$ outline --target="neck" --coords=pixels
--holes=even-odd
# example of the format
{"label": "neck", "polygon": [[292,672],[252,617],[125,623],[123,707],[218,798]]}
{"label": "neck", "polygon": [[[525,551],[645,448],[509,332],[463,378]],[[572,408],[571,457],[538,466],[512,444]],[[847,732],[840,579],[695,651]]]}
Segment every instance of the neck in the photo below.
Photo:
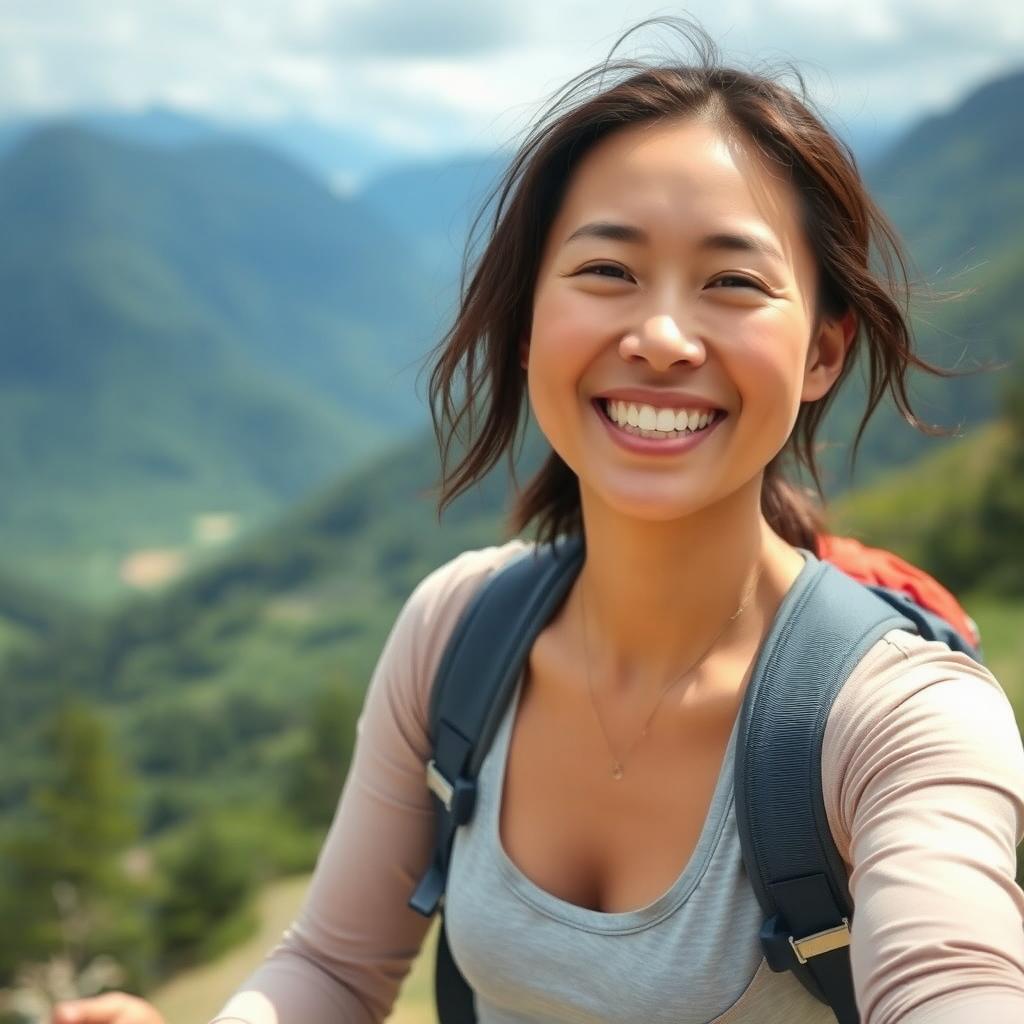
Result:
{"label": "neck", "polygon": [[[569,617],[580,623],[580,590],[585,591],[588,657],[596,686],[645,699],[663,690],[675,678],[686,677],[694,663],[722,649],[758,642],[802,563],[800,556],[768,527],[760,508],[760,477],[721,503],[682,520],[660,523],[638,522],[581,493],[587,556],[567,609]],[[730,621],[742,605],[744,611]]]}

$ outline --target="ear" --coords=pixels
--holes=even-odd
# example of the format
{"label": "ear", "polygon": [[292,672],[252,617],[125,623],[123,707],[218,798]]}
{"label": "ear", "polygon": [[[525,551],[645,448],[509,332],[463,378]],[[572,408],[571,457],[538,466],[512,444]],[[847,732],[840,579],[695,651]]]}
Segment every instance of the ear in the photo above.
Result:
{"label": "ear", "polygon": [[823,318],[809,347],[801,397],[801,401],[814,401],[824,396],[841,373],[851,345],[856,335],[858,324],[856,314],[851,310],[840,317],[833,319]]}

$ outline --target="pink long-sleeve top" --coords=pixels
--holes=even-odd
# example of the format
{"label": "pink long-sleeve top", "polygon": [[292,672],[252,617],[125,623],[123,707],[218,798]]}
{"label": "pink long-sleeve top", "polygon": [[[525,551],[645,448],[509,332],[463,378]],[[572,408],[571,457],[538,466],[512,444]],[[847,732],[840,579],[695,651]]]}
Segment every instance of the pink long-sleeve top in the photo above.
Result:
{"label": "pink long-sleeve top", "polygon": [[[851,933],[851,965],[861,1024],[1017,1024],[1024,1021],[1024,894],[1015,882],[1015,848],[1024,835],[1024,750],[1010,703],[987,669],[939,644],[894,629],[868,652],[845,683],[830,712],[822,747],[822,777],[828,822],[849,874],[855,912]],[[452,953],[473,986],[480,1024],[536,1021],[597,1022],[629,1020],[691,1024],[835,1024],[830,1010],[814,1000],[790,974],[769,972],[756,937],[762,916],[743,868],[734,816],[731,771],[735,726],[698,844],[677,882],[656,901],[636,911],[606,914],[569,904],[534,885],[504,854],[496,825],[516,692],[480,773],[475,817],[455,835],[445,914]],[[367,1024],[384,1020],[429,924],[406,903],[430,856],[434,816],[423,772],[430,753],[427,710],[431,683],[446,642],[465,604],[488,575],[524,548],[514,542],[463,554],[426,577],[403,607],[378,661],[360,719],[354,760],[301,912],[280,943],[215,1018],[214,1024]]]}

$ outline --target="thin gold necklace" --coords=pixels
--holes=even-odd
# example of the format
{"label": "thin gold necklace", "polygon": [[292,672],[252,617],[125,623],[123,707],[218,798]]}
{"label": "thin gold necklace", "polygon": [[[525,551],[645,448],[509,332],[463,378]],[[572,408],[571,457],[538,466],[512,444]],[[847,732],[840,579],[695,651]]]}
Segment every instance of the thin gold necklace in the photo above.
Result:
{"label": "thin gold necklace", "polygon": [[748,606],[761,575],[763,567],[759,566],[738,609],[726,621],[699,658],[681,674],[673,678],[669,684],[662,690],[639,735],[621,758],[616,757],[599,712],[592,684],[586,621],[584,589],[582,579],[580,583],[580,610],[587,683],[592,706],[607,747],[612,759],[611,777],[617,781],[624,779],[625,761],[648,732],[649,725],[667,693],[686,676],[698,668],[708,656],[727,628]]}

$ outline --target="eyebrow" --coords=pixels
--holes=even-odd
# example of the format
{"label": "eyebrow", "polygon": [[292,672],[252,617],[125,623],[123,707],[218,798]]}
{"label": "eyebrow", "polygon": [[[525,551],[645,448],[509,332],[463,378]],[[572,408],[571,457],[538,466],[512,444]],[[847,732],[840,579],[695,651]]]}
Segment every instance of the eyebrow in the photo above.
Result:
{"label": "eyebrow", "polygon": [[[721,232],[706,236],[697,242],[697,248],[703,250],[724,250],[736,252],[753,252],[784,263],[784,259],[778,248],[766,240],[755,235]],[[649,244],[649,237],[643,229],[635,226],[602,221],[585,224],[575,230],[566,240],[565,244],[584,238],[592,238],[636,244]]]}

